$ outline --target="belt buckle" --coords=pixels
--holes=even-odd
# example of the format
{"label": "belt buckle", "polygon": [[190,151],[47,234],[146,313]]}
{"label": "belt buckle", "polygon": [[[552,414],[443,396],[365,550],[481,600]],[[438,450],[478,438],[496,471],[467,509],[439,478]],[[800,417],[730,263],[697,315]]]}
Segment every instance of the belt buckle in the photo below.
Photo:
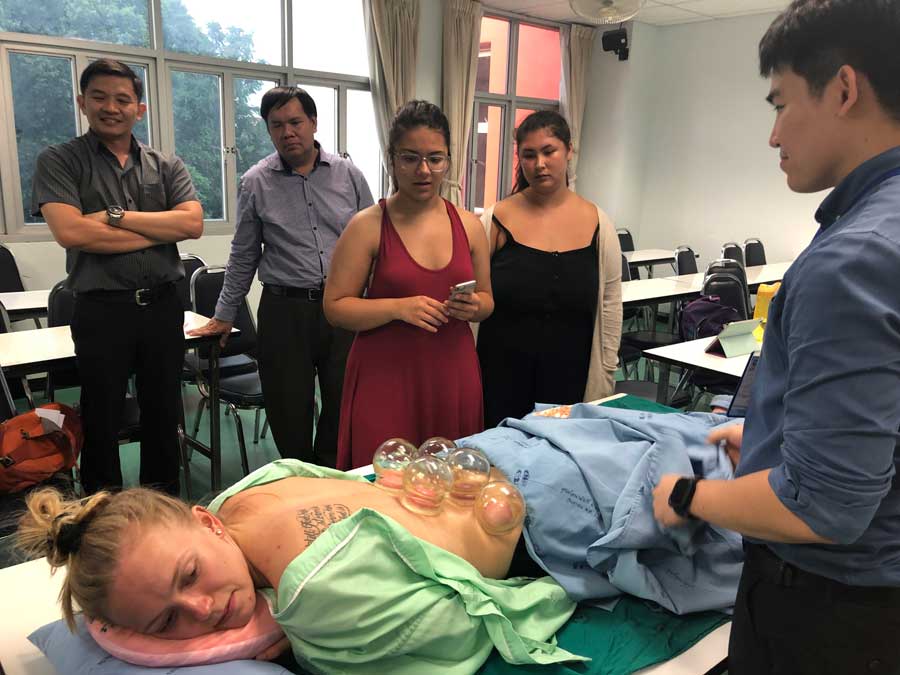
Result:
{"label": "belt buckle", "polygon": [[150,304],[150,300],[142,300],[142,293],[149,293],[151,289],[137,289],[134,295],[136,304],[139,306],[146,306]]}
{"label": "belt buckle", "polygon": [[307,297],[307,301],[312,302],[318,300],[317,295],[320,291],[317,289],[307,289],[306,291]]}

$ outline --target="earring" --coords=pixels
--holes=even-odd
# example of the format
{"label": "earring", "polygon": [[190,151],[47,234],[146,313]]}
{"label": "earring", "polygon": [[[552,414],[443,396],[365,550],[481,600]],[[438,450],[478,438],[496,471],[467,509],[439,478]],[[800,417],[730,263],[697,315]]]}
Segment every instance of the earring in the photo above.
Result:
{"label": "earring", "polygon": [[217,529],[216,528],[215,533],[217,536],[221,536],[223,534],[223,530],[221,529]]}

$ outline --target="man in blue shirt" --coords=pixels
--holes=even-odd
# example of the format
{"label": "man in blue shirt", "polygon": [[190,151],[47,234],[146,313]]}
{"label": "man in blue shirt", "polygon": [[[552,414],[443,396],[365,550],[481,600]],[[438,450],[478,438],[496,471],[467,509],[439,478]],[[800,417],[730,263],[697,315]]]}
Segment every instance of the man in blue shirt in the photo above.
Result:
{"label": "man in blue shirt", "polygon": [[815,215],[821,227],[811,243],[790,268],[770,308],[765,342],[745,426],[732,426],[710,438],[743,450],[734,481],[701,480],[665,475],[654,490],[654,512],[661,525],[674,528],[692,516],[744,534],[746,561],[736,602],[729,652],[729,674],[900,673],[900,484],[895,480],[900,454],[900,297],[896,276],[900,268],[900,4],[895,0],[796,0],[775,21],[760,42],[761,74],[772,79],[769,101],[777,113],[769,145],[778,149],[789,188],[804,194],[835,187]]}
{"label": "man in blue shirt", "polygon": [[[226,338],[257,271],[264,288],[258,311],[258,360],[267,416],[279,454],[326,466],[335,467],[338,421],[345,364],[354,333],[328,325],[322,310],[322,294],[335,244],[352,216],[374,203],[363,173],[348,159],[326,152],[314,138],[317,127],[316,103],[306,91],[297,87],[276,87],[264,93],[259,109],[276,151],[249,169],[240,182],[238,206],[238,219],[224,284],[213,319],[193,334],[222,334]],[[313,443],[314,386],[317,375],[322,397],[322,409]]]}

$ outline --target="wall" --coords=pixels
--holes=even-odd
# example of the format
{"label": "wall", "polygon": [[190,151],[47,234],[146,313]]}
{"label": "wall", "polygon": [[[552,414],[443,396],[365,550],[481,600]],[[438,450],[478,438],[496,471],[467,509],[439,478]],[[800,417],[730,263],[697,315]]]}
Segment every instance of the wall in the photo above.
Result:
{"label": "wall", "polygon": [[765,100],[769,84],[757,74],[757,43],[775,14],[754,16],[665,27],[634,24],[630,61],[620,64],[612,54],[602,52],[598,38],[594,49],[591,87],[579,166],[599,164],[597,169],[579,171],[579,191],[605,207],[618,225],[631,228],[638,247],[669,248],[689,243],[705,262],[717,256],[723,242],[757,236],[765,243],[769,261],[791,260],[805,247],[816,229],[812,215],[825,194],[798,195],[790,191],[778,166],[777,151],[767,145],[774,114]]}

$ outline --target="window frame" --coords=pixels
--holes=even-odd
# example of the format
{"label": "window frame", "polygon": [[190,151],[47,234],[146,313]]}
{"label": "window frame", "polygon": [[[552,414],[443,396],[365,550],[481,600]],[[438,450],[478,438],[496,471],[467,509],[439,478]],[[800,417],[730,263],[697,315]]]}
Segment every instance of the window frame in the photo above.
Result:
{"label": "window frame", "polygon": [[477,116],[481,104],[500,106],[502,113],[501,138],[501,156],[498,192],[498,200],[503,199],[514,177],[514,159],[513,155],[515,111],[520,108],[535,110],[559,110],[560,104],[559,99],[543,99],[516,95],[516,84],[518,61],[519,27],[523,24],[562,31],[563,27],[561,23],[529,17],[514,13],[491,9],[483,14],[483,18],[491,18],[509,22],[509,36],[507,50],[506,94],[500,94],[476,91],[473,102],[471,132],[468,141],[468,162],[465,179],[467,188],[464,200],[466,209],[473,211],[476,209],[475,201],[475,191],[468,189],[476,175],[478,158],[477,153]]}
{"label": "window frame", "polygon": [[[137,47],[99,41],[0,31],[0,209],[0,242],[20,243],[54,240],[46,224],[25,224],[19,175],[9,52],[25,52],[71,58],[73,66],[73,101],[78,92],[78,75],[91,59],[109,57],[147,66],[145,101],[148,105],[151,146],[167,154],[174,154],[174,112],[172,108],[172,70],[218,74],[222,78],[223,170],[224,220],[205,220],[204,235],[233,235],[237,217],[237,158],[235,150],[234,78],[265,79],[281,84],[302,82],[337,88],[337,147],[324,149],[339,154],[347,152],[347,92],[351,89],[372,92],[369,77],[295,68],[293,61],[293,3],[305,0],[279,0],[282,46],[282,62],[280,66],[169,51],[163,45],[162,0],[147,0],[150,40],[150,47]],[[78,111],[76,125],[80,135],[87,130],[87,120]],[[379,185],[370,187],[373,193],[381,194],[386,183],[383,174]]]}

